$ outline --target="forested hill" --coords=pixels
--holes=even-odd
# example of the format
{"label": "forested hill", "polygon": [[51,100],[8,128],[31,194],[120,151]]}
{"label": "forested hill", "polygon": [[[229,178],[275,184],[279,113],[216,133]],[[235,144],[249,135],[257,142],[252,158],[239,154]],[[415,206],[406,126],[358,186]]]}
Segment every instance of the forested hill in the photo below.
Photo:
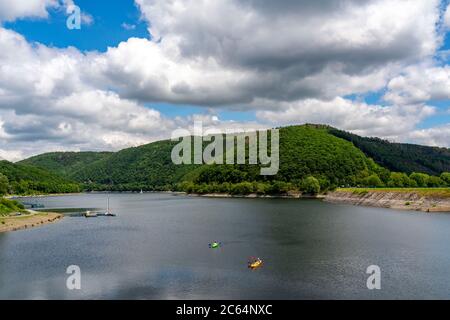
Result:
{"label": "forested hill", "polygon": [[[321,191],[340,186],[352,186],[433,187],[450,186],[450,174],[441,172],[450,171],[450,155],[448,149],[443,149],[411,145],[393,144],[377,139],[360,137],[324,125],[300,125],[280,128],[280,168],[275,176],[260,176],[260,167],[253,165],[176,165],[171,162],[171,149],[178,143],[167,140],[157,142],[112,153],[53,153],[36,156],[20,162],[61,176],[64,181],[75,181],[81,184],[84,190],[135,191],[142,190],[178,190],[203,193],[209,192],[256,193],[277,193],[295,190]],[[433,174],[433,177],[421,174],[406,175],[414,171]]]}
{"label": "forested hill", "polygon": [[[365,155],[351,143],[328,133],[326,128],[321,126],[304,125],[280,128],[280,170],[276,176],[260,176],[260,167],[251,165],[174,165],[171,160],[171,150],[177,142],[167,141],[161,141],[120,151],[80,167],[80,162],[76,166],[66,165],[66,177],[95,188],[109,188],[113,190],[134,190],[171,189],[177,183],[184,181],[189,181],[199,184],[236,183],[252,181],[266,182],[277,181],[299,181],[308,176],[314,176],[321,181],[321,185],[351,185],[373,173],[386,176],[386,172]],[[74,157],[74,154],[54,154],[50,156],[45,154],[22,161],[54,172],[61,173],[59,169],[55,171],[54,158]]]}
{"label": "forested hill", "polygon": [[0,161],[0,195],[7,194],[16,194],[55,193],[60,193],[77,192],[81,191],[80,185],[77,183],[43,169],[27,165],[20,164],[16,164],[6,161]]}
{"label": "forested hill", "polygon": [[112,155],[112,152],[53,152],[51,153],[47,153],[32,157],[22,161],[18,162],[18,164],[30,165],[47,170],[55,174],[71,179],[74,173],[83,169],[90,164],[100,160],[105,159]]}
{"label": "forested hill", "polygon": [[441,173],[450,171],[450,149],[446,148],[433,147],[410,144],[397,143],[393,143],[377,138],[360,137],[360,136],[333,128],[329,128],[329,132],[337,137],[342,138],[351,142],[368,156],[375,160],[379,164],[387,168],[392,171],[404,172],[408,174],[415,172],[420,172],[432,175],[440,175]]}

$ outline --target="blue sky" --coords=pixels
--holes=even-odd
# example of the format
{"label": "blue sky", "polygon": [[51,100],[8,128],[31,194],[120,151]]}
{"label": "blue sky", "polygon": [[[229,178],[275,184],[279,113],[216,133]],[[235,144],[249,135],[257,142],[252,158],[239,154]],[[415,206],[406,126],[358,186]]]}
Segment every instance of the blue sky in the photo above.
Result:
{"label": "blue sky", "polygon": [[[50,19],[28,18],[19,19],[13,22],[5,23],[5,26],[14,30],[22,34],[30,41],[36,41],[51,46],[62,48],[73,46],[84,51],[89,51],[96,50],[102,52],[106,51],[108,46],[113,47],[118,45],[121,41],[125,41],[131,37],[149,37],[146,22],[140,19],[140,13],[133,0],[122,0],[118,1],[102,0],[77,0],[77,4],[83,12],[92,16],[94,20],[91,25],[82,24],[80,31],[75,29],[71,30],[65,27],[67,18],[66,12],[61,10],[49,9]],[[135,28],[133,29],[126,29],[121,25],[125,23]]]}

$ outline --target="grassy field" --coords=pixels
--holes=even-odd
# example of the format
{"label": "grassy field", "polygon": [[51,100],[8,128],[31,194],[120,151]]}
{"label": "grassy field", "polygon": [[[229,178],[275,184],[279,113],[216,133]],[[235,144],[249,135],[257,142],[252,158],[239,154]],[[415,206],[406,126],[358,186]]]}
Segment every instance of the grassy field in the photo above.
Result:
{"label": "grassy field", "polygon": [[355,194],[362,194],[360,195],[366,194],[370,192],[387,192],[410,193],[415,193],[422,196],[430,196],[439,197],[450,198],[450,188],[386,188],[339,188],[335,191],[347,192],[351,192]]}

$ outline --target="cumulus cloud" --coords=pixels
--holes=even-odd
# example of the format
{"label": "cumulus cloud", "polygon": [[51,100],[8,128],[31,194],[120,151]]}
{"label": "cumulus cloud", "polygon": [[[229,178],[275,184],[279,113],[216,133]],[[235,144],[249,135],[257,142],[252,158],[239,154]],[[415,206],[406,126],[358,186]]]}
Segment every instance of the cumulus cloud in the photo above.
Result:
{"label": "cumulus cloud", "polygon": [[365,136],[379,136],[391,139],[396,139],[404,133],[413,130],[418,123],[435,112],[435,108],[424,105],[392,106],[369,105],[362,102],[357,102],[339,97],[337,97],[331,100],[325,101],[314,99],[308,99],[292,103],[284,103],[279,110],[273,110],[259,111],[257,114],[258,118],[269,123],[285,124],[306,123],[324,123]]}
{"label": "cumulus cloud", "polygon": [[384,97],[387,101],[398,104],[410,104],[423,103],[430,100],[450,100],[450,66],[435,66],[429,63],[416,65],[407,68],[399,75],[391,79],[387,86],[388,90]]}
{"label": "cumulus cloud", "polygon": [[[382,81],[367,81],[371,74],[388,76],[392,65],[414,61],[432,55],[435,51],[439,36],[434,28],[439,18],[438,1],[339,1],[321,1],[315,4],[310,1],[192,1],[135,0],[150,23],[149,30],[155,40],[159,40],[157,48],[173,63],[183,66],[188,66],[192,73],[208,73],[213,65],[215,73],[220,72],[235,78],[236,86],[229,86],[229,92],[224,92],[219,81],[215,91],[209,81],[181,84],[181,90],[205,104],[211,105],[236,101],[247,102],[256,97],[268,97],[280,100],[295,100],[303,98],[324,96],[331,97],[337,94],[348,94],[367,89],[376,90],[382,85]],[[332,92],[336,83],[348,83],[346,88]],[[141,75],[146,82],[157,80],[152,74]],[[214,92],[214,99],[203,96],[204,89]],[[171,82],[170,74],[166,74],[158,83],[165,85],[164,81]],[[166,87],[166,91],[175,98],[180,92]],[[152,99],[135,91],[134,97]],[[329,90],[320,90],[322,84],[328,85]]]}
{"label": "cumulus cloud", "polygon": [[0,0],[0,21],[12,21],[16,19],[26,17],[31,17],[44,18],[48,16],[47,7],[54,7],[58,5],[58,0],[16,0],[12,1],[8,0]]}
{"label": "cumulus cloud", "polygon": [[[0,156],[9,155],[13,159],[45,151],[62,150],[114,150],[168,137],[173,129],[191,124],[194,119],[203,119],[208,127],[260,128],[279,124],[313,122],[326,123],[361,134],[394,138],[411,137],[418,123],[436,111],[425,103],[431,99],[445,99],[449,97],[449,66],[437,66],[432,59],[444,37],[436,27],[442,17],[438,0],[397,1],[385,0],[306,1],[302,0],[218,0],[214,1],[174,0],[135,0],[148,24],[152,39],[130,38],[104,53],[80,51],[74,48],[60,49],[29,42],[21,35],[0,26]],[[147,106],[154,102],[197,105],[213,109],[256,110],[257,121],[246,123],[220,120],[214,113],[170,118]],[[54,5],[67,5],[73,1],[36,0],[12,2],[0,0],[0,21],[12,20],[27,16],[46,17],[48,8]],[[376,91],[386,87],[387,106],[373,105],[342,98],[346,96]]]}
{"label": "cumulus cloud", "polygon": [[450,4],[449,4],[445,12],[444,17],[444,25],[448,28],[450,29]]}
{"label": "cumulus cloud", "polygon": [[445,147],[450,148],[450,123],[445,125],[439,126],[432,128],[414,130],[408,133],[406,137],[407,140],[422,144],[434,146]]}

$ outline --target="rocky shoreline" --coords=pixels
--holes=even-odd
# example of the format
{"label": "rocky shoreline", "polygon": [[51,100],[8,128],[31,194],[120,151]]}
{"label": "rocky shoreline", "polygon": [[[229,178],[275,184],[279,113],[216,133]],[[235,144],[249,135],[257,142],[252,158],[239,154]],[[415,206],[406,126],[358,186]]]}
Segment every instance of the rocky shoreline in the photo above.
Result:
{"label": "rocky shoreline", "polygon": [[410,191],[406,192],[390,191],[379,191],[375,190],[358,192],[354,191],[344,191],[339,190],[328,193],[323,200],[333,203],[343,203],[364,206],[387,208],[404,210],[408,210],[428,212],[450,212],[450,198],[431,194],[422,194],[419,192]]}

